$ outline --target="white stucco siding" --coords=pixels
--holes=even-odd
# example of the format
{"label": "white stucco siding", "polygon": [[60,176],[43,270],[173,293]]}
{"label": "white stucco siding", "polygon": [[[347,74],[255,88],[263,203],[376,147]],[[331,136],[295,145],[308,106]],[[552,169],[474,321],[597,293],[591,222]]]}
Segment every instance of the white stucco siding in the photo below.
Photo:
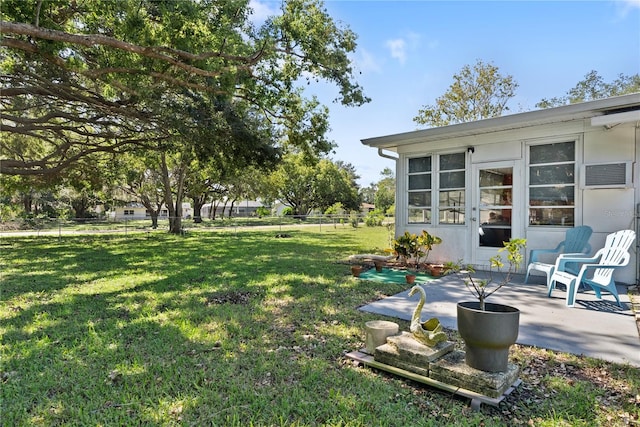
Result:
{"label": "white stucco siding", "polygon": [[[459,260],[470,263],[484,249],[477,247],[478,222],[473,198],[477,191],[472,175],[496,162],[494,167],[513,167],[513,199],[512,236],[526,237],[528,250],[536,248],[553,248],[564,239],[567,228],[559,223],[545,222],[551,225],[529,225],[529,155],[531,147],[541,144],[575,142],[575,212],[574,225],[589,225],[595,230],[591,239],[592,253],[602,247],[607,234],[623,229],[639,230],[637,214],[640,210],[640,122],[626,119],[629,111],[637,111],[640,107],[640,93],[619,97],[455,125],[385,136],[363,140],[363,144],[397,153],[396,235],[407,231],[418,233],[424,229],[442,238],[444,243],[434,248],[430,260]],[[465,224],[437,224],[438,206],[438,186],[437,163],[433,164],[432,189],[432,224],[411,224],[407,223],[408,195],[408,158],[432,155],[435,163],[441,154],[466,152]],[[609,163],[624,163],[633,171],[632,180],[626,187],[588,188],[584,186],[584,167]],[[638,241],[630,249],[631,259],[628,267],[616,271],[616,280],[625,283],[636,283],[638,279]],[[611,177],[610,170],[602,174],[591,175],[591,181],[602,182],[600,178]],[[593,117],[598,118],[594,126]]]}
{"label": "white stucco siding", "polygon": [[607,130],[603,127],[593,127],[584,133],[584,155],[583,162],[587,164],[623,161],[634,161],[636,153],[635,140],[635,127],[627,125],[620,125]]}

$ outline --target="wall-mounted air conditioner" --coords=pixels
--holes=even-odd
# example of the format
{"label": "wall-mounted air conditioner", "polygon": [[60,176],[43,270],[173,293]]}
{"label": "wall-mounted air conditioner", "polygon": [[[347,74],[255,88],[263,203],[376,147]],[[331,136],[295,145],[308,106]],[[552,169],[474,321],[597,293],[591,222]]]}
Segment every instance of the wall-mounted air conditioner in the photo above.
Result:
{"label": "wall-mounted air conditioner", "polygon": [[610,188],[627,188],[632,187],[632,180],[633,162],[628,161],[624,162],[616,162],[592,164],[583,164],[581,170],[581,187],[585,189]]}

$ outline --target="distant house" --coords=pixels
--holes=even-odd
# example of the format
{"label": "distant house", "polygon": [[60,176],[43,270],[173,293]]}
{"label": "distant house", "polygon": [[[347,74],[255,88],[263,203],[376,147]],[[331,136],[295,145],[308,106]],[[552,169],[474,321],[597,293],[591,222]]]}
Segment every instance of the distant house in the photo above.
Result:
{"label": "distant house", "polygon": [[[257,216],[257,210],[264,207],[270,210],[270,206],[259,200],[243,200],[241,201],[236,201],[231,207],[231,202],[228,202],[226,206],[222,203],[215,207],[216,211],[214,216],[218,217],[248,217]],[[211,218],[211,211],[214,207],[212,203],[204,205],[201,209],[201,214],[202,218]]]}
{"label": "distant house", "polygon": [[[594,251],[602,246],[607,234],[623,229],[637,229],[640,212],[640,189],[638,169],[640,162],[640,93],[442,127],[364,139],[363,144],[376,149],[382,157],[396,157],[396,233],[428,231],[442,238],[444,242],[433,249],[431,258],[435,260],[462,260],[466,263],[487,264],[503,240],[513,237],[526,237],[528,249],[555,247],[563,238],[568,227],[587,225],[595,230],[590,241]],[[632,260],[625,269],[616,273],[616,279],[628,283],[637,283],[640,269],[636,247],[631,253]]]}
{"label": "distant house", "polygon": [[[131,202],[122,207],[116,207],[112,215],[114,220],[139,220],[149,218],[151,217],[150,213],[141,203],[135,202]],[[182,203],[182,216],[184,219],[193,217],[193,209],[189,203]],[[167,209],[163,208],[159,214],[159,218],[168,218],[169,214]]]}
{"label": "distant house", "polygon": [[361,213],[366,214],[374,210],[375,210],[375,205],[370,203],[362,203],[360,207]]}

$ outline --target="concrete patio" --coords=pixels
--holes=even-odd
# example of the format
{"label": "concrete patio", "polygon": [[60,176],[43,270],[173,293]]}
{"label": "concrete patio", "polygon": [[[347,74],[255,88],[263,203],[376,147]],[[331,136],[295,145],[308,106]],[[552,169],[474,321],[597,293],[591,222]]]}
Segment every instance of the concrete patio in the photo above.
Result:
{"label": "concrete patio", "polygon": [[[566,292],[560,287],[554,291],[551,298],[547,298],[547,289],[542,276],[535,276],[530,280],[536,284],[523,284],[523,275],[517,275],[511,284],[504,287],[489,298],[488,302],[511,305],[521,310],[518,343],[580,355],[588,356],[612,362],[625,363],[640,367],[640,338],[636,319],[629,296],[624,288],[619,289],[621,301],[626,308],[619,308],[611,295],[605,294],[602,300],[598,300],[592,291],[578,293],[574,309],[565,306]],[[445,328],[457,329],[456,304],[462,301],[471,301],[475,298],[456,276],[450,275],[421,284],[426,291],[427,299],[422,312],[422,318],[437,317]],[[409,321],[419,299],[418,295],[408,298],[408,292],[411,286],[403,284],[398,286],[404,290],[394,295],[361,307],[360,310]],[[363,281],[363,285],[376,286],[374,281]]]}

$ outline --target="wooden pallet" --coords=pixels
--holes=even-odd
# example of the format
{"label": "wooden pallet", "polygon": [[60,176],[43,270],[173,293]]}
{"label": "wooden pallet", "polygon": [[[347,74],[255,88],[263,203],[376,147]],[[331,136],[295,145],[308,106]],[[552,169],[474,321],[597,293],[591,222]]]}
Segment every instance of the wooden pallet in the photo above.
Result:
{"label": "wooden pallet", "polygon": [[479,410],[482,404],[487,404],[495,407],[521,383],[520,379],[516,380],[500,397],[494,398],[480,394],[476,392],[451,385],[405,370],[376,361],[373,356],[359,351],[353,351],[346,354],[346,356],[366,366],[375,368],[384,371],[449,392],[461,396],[471,399],[470,406],[475,410]]}

